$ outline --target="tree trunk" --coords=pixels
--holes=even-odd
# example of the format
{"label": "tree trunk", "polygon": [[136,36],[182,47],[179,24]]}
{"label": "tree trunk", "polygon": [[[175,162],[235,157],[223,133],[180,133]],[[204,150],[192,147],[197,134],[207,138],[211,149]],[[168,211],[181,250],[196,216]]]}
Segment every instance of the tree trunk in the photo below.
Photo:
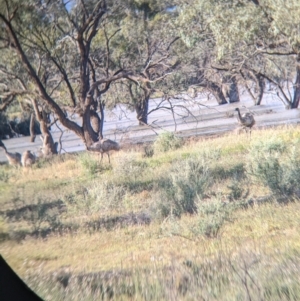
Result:
{"label": "tree trunk", "polygon": [[57,148],[58,144],[57,141],[55,144],[49,129],[49,117],[43,109],[41,113],[38,107],[36,99],[32,99],[32,104],[34,109],[35,115],[36,120],[39,122],[40,126],[41,134],[42,132],[41,138],[43,143],[42,150],[43,156],[47,157],[48,156],[55,154],[59,153],[58,152]]}
{"label": "tree trunk", "polygon": [[[254,105],[260,105],[264,94],[265,86],[265,81],[264,77],[260,74],[256,73],[252,71],[246,70],[246,71],[248,75],[247,77],[244,72],[241,69],[240,73],[242,77],[244,80],[244,85],[246,88],[250,96],[253,100],[254,101]],[[253,93],[247,83],[247,79],[250,78],[255,82],[255,88]]]}
{"label": "tree trunk", "polygon": [[40,124],[40,127],[42,135],[42,139],[43,143],[42,152],[45,157],[59,153],[57,152],[57,148],[58,142],[54,143],[54,141],[51,133],[50,133],[48,121],[48,116],[43,110],[38,120]]}
{"label": "tree trunk", "polygon": [[101,121],[99,116],[96,111],[92,110],[90,112],[91,116],[90,120],[93,131],[95,132],[98,137],[99,135],[100,129],[100,125]]}
{"label": "tree trunk", "polygon": [[221,88],[216,84],[214,83],[210,83],[207,87],[209,91],[213,94],[217,101],[219,105],[227,104],[226,98],[225,97],[223,93]]}
{"label": "tree trunk", "polygon": [[90,147],[94,142],[98,141],[98,134],[94,131],[92,126],[91,123],[91,113],[90,106],[87,106],[84,111],[82,117],[82,125],[84,136],[84,140],[86,147]]}
{"label": "tree trunk", "polygon": [[146,97],[142,99],[139,103],[135,105],[135,109],[137,114],[137,120],[139,121],[139,125],[144,125],[148,124],[148,115],[149,101],[150,97],[148,94]]}
{"label": "tree trunk", "polygon": [[256,75],[257,81],[258,93],[256,98],[255,105],[261,105],[261,103],[264,93],[265,85],[265,81],[263,77],[259,75]]}
{"label": "tree trunk", "polygon": [[294,94],[292,103],[291,108],[298,108],[300,100],[300,53],[297,57],[296,62],[296,80],[294,84]]}
{"label": "tree trunk", "polygon": [[103,139],[103,135],[104,121],[104,112],[105,104],[101,101],[99,102],[100,116],[100,122],[99,135],[99,139]]}
{"label": "tree trunk", "polygon": [[240,99],[239,94],[237,81],[235,77],[232,77],[230,80],[230,87],[228,93],[229,103],[241,102],[240,101]]}
{"label": "tree trunk", "polygon": [[34,143],[33,142],[35,141],[36,137],[35,128],[34,130],[35,124],[35,118],[34,113],[31,113],[30,122],[29,131],[30,129],[30,142]]}

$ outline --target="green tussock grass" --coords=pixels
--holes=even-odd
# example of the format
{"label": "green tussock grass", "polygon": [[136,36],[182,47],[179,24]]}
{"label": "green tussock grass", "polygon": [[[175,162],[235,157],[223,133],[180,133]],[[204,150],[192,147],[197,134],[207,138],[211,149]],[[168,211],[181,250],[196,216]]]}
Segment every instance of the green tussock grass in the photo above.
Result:
{"label": "green tussock grass", "polygon": [[[1,211],[0,216],[0,253],[27,283],[46,300],[246,300],[299,300],[300,241],[299,236],[300,223],[299,180],[300,157],[298,153],[300,142],[299,127],[283,127],[273,129],[253,131],[251,142],[246,135],[229,134],[221,137],[182,142],[178,145],[159,140],[153,150],[121,151],[112,155],[111,165],[104,159],[101,164],[98,157],[87,153],[66,156],[43,162],[29,170],[16,170],[7,166],[0,166]],[[167,150],[157,147],[158,142],[171,147]],[[170,134],[159,139],[174,139]]]}

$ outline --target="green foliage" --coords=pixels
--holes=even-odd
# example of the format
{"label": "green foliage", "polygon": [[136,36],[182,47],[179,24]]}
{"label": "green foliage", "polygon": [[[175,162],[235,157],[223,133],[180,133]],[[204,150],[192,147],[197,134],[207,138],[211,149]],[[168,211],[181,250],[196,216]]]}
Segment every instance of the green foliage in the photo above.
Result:
{"label": "green foliage", "polygon": [[125,197],[127,192],[125,187],[121,185],[117,185],[114,183],[108,181],[104,181],[100,182],[95,180],[89,188],[87,197],[92,200],[96,210],[102,212],[108,212],[111,210],[122,211],[122,202]]}
{"label": "green foliage", "polygon": [[276,195],[291,196],[299,189],[300,173],[300,164],[298,146],[292,146],[287,150],[283,142],[271,140],[267,140],[253,145],[248,156],[247,172],[252,179],[259,182],[270,189],[270,191]]}
{"label": "green foliage", "polygon": [[127,156],[120,158],[118,158],[117,163],[117,164],[114,168],[114,173],[115,177],[116,177],[123,182],[127,183],[132,182],[136,182],[140,179],[141,179],[143,174],[147,167],[147,163],[144,161],[138,160],[136,159],[136,155],[132,154],[128,154]]}
{"label": "green foliage", "polygon": [[154,153],[154,150],[153,145],[148,145],[144,147],[143,150],[144,150],[143,157],[148,158],[149,158],[153,157]]}
{"label": "green foliage", "polygon": [[7,183],[9,179],[9,176],[10,178],[8,171],[7,173],[4,169],[0,169],[0,182],[2,182]]}
{"label": "green foliage", "polygon": [[155,152],[166,152],[170,150],[174,150],[179,148],[182,144],[182,140],[176,136],[173,132],[163,132],[158,136],[154,143],[154,148]]}
{"label": "green foliage", "polygon": [[217,237],[223,225],[226,221],[230,221],[230,217],[232,212],[236,206],[231,204],[225,203],[221,201],[216,199],[217,200],[211,200],[207,202],[203,202],[197,206],[198,212],[197,217],[198,223],[194,226],[192,230],[195,234],[199,235],[204,235],[207,237],[212,238]]}
{"label": "green foliage", "polygon": [[157,209],[160,216],[165,217],[169,215],[173,215],[179,217],[185,213],[194,214],[197,210],[197,203],[211,183],[209,167],[200,158],[192,158],[174,163],[168,173],[168,175],[160,184],[161,197],[157,205]]}
{"label": "green foliage", "polygon": [[81,187],[72,193],[65,196],[65,200],[67,205],[69,214],[78,214],[83,212],[85,215],[90,216],[95,213],[100,213],[106,215],[110,210],[115,211],[123,210],[122,201],[126,195],[126,188],[121,185],[117,185],[111,182],[107,181],[101,181],[95,180],[85,187]]}
{"label": "green foliage", "polygon": [[98,173],[101,169],[100,159],[98,157],[98,160],[93,156],[90,154],[86,152],[85,152],[79,155],[79,161],[82,166],[88,175],[93,176]]}
{"label": "green foliage", "polygon": [[230,190],[229,196],[228,197],[230,201],[244,200],[248,195],[249,194],[249,190],[245,190],[245,186],[241,178],[236,175],[232,180],[230,184],[226,187]]}
{"label": "green foliage", "polygon": [[272,137],[267,140],[260,140],[256,142],[251,145],[251,153],[259,153],[276,154],[280,154],[284,153],[287,149],[287,146],[283,140],[279,138],[275,137]]}

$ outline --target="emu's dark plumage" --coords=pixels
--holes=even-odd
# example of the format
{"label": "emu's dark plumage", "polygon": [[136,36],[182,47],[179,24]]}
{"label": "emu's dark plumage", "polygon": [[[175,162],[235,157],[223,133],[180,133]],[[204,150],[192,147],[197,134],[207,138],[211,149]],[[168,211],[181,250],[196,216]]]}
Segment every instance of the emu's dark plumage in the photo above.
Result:
{"label": "emu's dark plumage", "polygon": [[109,152],[113,150],[118,151],[120,148],[119,144],[116,142],[109,139],[102,139],[94,143],[89,147],[86,148],[90,151],[97,152],[101,153],[101,160],[103,159],[103,155],[105,152],[108,156],[109,162],[110,164],[110,157]]}

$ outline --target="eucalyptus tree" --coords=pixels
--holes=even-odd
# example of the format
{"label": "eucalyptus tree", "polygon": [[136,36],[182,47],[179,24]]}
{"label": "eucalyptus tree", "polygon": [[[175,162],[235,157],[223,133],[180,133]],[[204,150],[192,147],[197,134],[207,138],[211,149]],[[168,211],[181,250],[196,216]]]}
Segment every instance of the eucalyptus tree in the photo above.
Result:
{"label": "eucalyptus tree", "polygon": [[214,7],[205,5],[205,1],[191,1],[187,4],[185,1],[177,0],[177,8],[179,15],[177,23],[180,36],[188,49],[179,57],[184,63],[184,72],[190,76],[189,84],[197,89],[213,95],[220,105],[229,102],[234,102],[239,101],[239,96],[237,92],[237,80],[224,70],[214,68],[214,64],[219,61],[217,43],[211,24],[214,20],[213,14],[214,12]]}
{"label": "eucalyptus tree", "polygon": [[[149,102],[152,95],[163,96],[166,90],[165,86],[168,82],[168,77],[178,69],[179,63],[174,47],[179,43],[179,38],[174,30],[173,22],[176,17],[172,10],[170,1],[146,0],[126,0],[129,8],[121,30],[119,36],[117,49],[125,49],[126,55],[119,61],[123,68],[133,70],[135,76],[129,76],[127,82],[114,82],[114,87],[106,97],[115,103],[123,103],[128,107],[135,110],[140,125],[148,124],[149,111]],[[159,104],[154,110],[162,108]]]}
{"label": "eucalyptus tree", "polygon": [[[67,1],[59,0],[45,1],[31,0],[27,1],[17,0],[0,0],[0,25],[2,29],[0,33],[0,55],[6,60],[1,62],[0,69],[6,77],[5,84],[2,79],[0,88],[5,97],[2,105],[9,105],[15,96],[22,95],[29,99],[36,115],[42,118],[41,113],[44,109],[51,111],[59,122],[67,129],[72,131],[82,139],[87,147],[99,139],[99,127],[93,127],[92,123],[101,95],[108,91],[112,82],[129,76],[133,73],[112,63],[110,57],[109,44],[116,32],[109,31],[109,25],[114,22],[113,28],[122,24],[122,13],[126,8],[121,1],[89,0]],[[49,132],[44,138],[44,144],[47,144],[50,152],[55,153],[55,145]],[[71,119],[67,112],[71,110],[81,116],[82,123],[80,125]],[[103,40],[95,38],[102,34],[107,37]],[[9,65],[14,61],[13,68]]]}
{"label": "eucalyptus tree", "polygon": [[[277,72],[276,77],[272,76],[266,78],[277,87],[283,100],[287,107],[292,108],[298,108],[300,100],[300,2],[296,0],[285,1],[283,0],[267,0],[263,1],[256,1],[255,5],[270,25],[267,37],[265,40],[259,39],[257,42],[257,47],[259,48],[259,52],[269,58]],[[290,86],[292,86],[291,94],[289,94],[290,90]]]}
{"label": "eucalyptus tree", "polygon": [[[210,20],[209,27],[212,31],[215,38],[218,61],[214,67],[218,70],[224,70],[230,73],[242,83],[254,99],[256,104],[260,104],[265,87],[266,81],[277,90],[277,94],[287,106],[293,108],[298,107],[300,96],[300,71],[299,67],[300,57],[300,33],[299,29],[300,13],[300,3],[296,0],[287,1],[281,0],[263,0],[259,1],[243,0],[239,1],[235,0],[222,1],[208,0],[208,1],[198,1],[198,10],[205,10],[205,16]],[[251,89],[251,81],[256,89]],[[259,91],[254,96],[254,90]]]}

